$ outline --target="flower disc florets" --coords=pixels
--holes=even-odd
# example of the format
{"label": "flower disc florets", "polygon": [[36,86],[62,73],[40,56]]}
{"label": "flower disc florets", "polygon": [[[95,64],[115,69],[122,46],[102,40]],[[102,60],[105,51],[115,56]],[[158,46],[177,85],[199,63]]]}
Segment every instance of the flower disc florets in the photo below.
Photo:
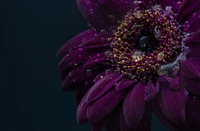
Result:
{"label": "flower disc florets", "polygon": [[[112,49],[112,53],[111,58],[113,59],[116,70],[122,73],[128,75],[132,79],[136,79],[144,82],[150,79],[157,78],[158,75],[163,75],[167,73],[161,69],[161,67],[174,62],[178,62],[177,57],[183,52],[185,47],[183,43],[184,34],[183,34],[179,24],[175,21],[174,14],[168,10],[164,10],[159,7],[160,6],[156,6],[151,8],[144,10],[137,9],[133,11],[131,10],[125,17],[125,18],[117,28],[112,39],[112,43],[111,45]],[[177,65],[170,65],[173,66],[170,70],[175,70]]]}

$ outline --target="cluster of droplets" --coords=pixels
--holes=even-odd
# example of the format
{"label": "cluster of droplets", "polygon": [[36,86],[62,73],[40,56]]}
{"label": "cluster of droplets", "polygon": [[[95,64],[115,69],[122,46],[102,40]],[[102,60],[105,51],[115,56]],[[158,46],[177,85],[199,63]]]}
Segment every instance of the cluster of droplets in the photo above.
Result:
{"label": "cluster of droplets", "polygon": [[173,71],[179,68],[177,65],[178,61],[183,59],[186,55],[183,53],[185,49],[183,46],[183,38],[184,36],[181,30],[179,29],[180,25],[176,21],[173,12],[172,14],[168,8],[164,10],[158,6],[157,6],[144,10],[139,9],[132,11],[132,10],[128,12],[125,18],[117,28],[115,32],[113,37],[108,39],[111,41],[112,52],[110,57],[113,61],[117,71],[129,76],[131,79],[135,79],[146,82],[149,79],[155,78],[159,75],[169,75],[167,69],[169,68]]}

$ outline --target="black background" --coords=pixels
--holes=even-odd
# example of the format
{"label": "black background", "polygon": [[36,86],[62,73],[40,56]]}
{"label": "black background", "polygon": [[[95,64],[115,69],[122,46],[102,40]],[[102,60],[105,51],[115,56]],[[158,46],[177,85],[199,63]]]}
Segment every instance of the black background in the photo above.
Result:
{"label": "black background", "polygon": [[[62,44],[77,34],[89,28],[88,25],[77,8],[75,0],[4,0],[1,9],[3,13],[1,18],[1,22],[3,33],[1,36],[1,53],[3,57],[1,59],[1,87],[0,96],[1,98],[0,131],[85,131],[89,131],[89,126],[88,124],[81,126],[76,123],[76,107],[73,93],[65,93],[60,90],[61,82],[59,79],[59,73],[56,68],[60,59],[55,56],[56,52]],[[157,120],[153,120],[153,131],[166,131],[166,128]]]}

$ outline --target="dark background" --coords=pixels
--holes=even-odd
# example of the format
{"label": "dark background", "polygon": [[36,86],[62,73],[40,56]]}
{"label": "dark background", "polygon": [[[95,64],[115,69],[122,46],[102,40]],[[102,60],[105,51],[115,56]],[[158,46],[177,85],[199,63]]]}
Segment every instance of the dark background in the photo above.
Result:
{"label": "dark background", "polygon": [[[1,22],[3,33],[1,36],[1,53],[3,57],[1,59],[1,88],[0,95],[1,99],[0,114],[0,131],[85,131],[89,131],[89,126],[88,124],[81,126],[76,123],[76,107],[73,93],[65,93],[60,90],[61,82],[59,79],[59,73],[56,68],[60,59],[55,56],[56,52],[61,45],[77,34],[89,28],[88,25],[77,8],[75,0],[4,0],[1,9],[3,13],[1,16]],[[153,131],[166,131],[166,128],[157,120],[153,120]]]}

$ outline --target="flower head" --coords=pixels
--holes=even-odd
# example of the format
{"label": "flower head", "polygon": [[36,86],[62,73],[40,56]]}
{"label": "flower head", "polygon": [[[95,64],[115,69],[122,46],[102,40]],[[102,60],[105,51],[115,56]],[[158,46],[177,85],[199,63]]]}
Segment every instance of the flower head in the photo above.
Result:
{"label": "flower head", "polygon": [[108,131],[151,131],[152,113],[171,130],[178,130],[183,131],[200,129],[200,81],[200,55],[199,51],[200,47],[200,14],[200,1],[196,0],[180,0],[143,0],[139,1],[129,0],[77,0],[77,3],[83,15],[90,25],[91,29],[81,33],[62,46],[57,55],[65,55],[59,64],[58,68],[61,72],[61,78],[63,81],[62,89],[65,91],[76,91],[76,98],[78,106],[77,113],[77,119],[78,123],[83,124],[88,121],[94,131],[98,131],[103,127]]}

